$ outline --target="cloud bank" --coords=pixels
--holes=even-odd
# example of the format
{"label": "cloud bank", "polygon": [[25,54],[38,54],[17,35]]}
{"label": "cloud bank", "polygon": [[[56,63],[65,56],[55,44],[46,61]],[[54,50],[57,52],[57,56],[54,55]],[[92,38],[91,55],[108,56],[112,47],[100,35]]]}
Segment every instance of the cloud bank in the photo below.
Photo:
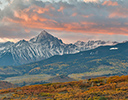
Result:
{"label": "cloud bank", "polygon": [[[35,0],[13,0],[11,1],[7,1],[5,2],[9,2],[7,6],[6,5],[4,9],[0,10],[0,38],[2,38],[15,39],[15,40],[23,38],[28,39],[36,34],[40,31],[44,29],[54,33],[57,35],[57,34],[62,34],[62,32],[64,32],[66,36],[67,36],[74,33],[74,34],[77,38],[77,35],[82,34],[86,36],[98,37],[100,35],[111,35],[109,36],[120,35],[127,36],[128,34],[128,28],[127,30],[128,24],[128,1],[126,0],[120,1],[122,0],[87,0],[81,1],[83,0],[79,0],[57,1],[59,2],[52,1],[54,2]],[[63,35],[58,35],[63,39]]]}

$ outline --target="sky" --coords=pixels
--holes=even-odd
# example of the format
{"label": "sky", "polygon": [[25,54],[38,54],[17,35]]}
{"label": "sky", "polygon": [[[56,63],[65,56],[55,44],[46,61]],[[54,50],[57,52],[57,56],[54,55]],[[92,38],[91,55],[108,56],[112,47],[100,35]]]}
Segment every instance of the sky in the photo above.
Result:
{"label": "sky", "polygon": [[37,35],[43,30],[45,30],[56,37],[63,40],[64,43],[73,43],[79,40],[79,41],[98,40],[112,41],[116,41],[120,42],[128,40],[128,0],[0,0],[0,42],[2,42],[11,41],[16,42],[22,39],[24,39],[28,40],[33,37]]}

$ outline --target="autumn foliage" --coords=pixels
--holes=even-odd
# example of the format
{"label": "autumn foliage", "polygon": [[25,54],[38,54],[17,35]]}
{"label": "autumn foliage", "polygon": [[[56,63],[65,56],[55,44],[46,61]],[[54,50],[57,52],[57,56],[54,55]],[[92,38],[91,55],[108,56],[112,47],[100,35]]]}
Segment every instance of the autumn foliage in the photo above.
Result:
{"label": "autumn foliage", "polygon": [[124,100],[128,99],[128,76],[113,76],[111,77],[102,77],[94,78],[86,80],[82,80],[78,81],[61,83],[53,83],[38,85],[25,86],[23,87],[8,89],[0,90],[0,94],[1,100],[11,99],[16,100],[44,100],[42,99],[47,100]]}

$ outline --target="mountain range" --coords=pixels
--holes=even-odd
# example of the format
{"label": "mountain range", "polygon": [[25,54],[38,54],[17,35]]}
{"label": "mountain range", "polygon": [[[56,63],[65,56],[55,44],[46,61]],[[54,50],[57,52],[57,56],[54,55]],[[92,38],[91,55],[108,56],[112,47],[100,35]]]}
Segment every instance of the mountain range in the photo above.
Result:
{"label": "mountain range", "polygon": [[[76,80],[102,76],[123,75],[127,75],[128,73],[128,41],[122,42],[123,43],[109,42],[104,42],[99,40],[98,42],[94,41],[84,42],[77,41],[79,42],[72,44],[65,44],[60,40],[58,39],[47,33],[47,35],[48,35],[52,36],[49,40],[49,38],[45,40],[46,37],[42,39],[43,38],[39,38],[40,36],[44,36],[44,30],[42,35],[42,33],[37,36],[37,37],[33,38],[28,41],[23,40],[21,41],[25,44],[19,44],[20,41],[16,43],[8,42],[9,44],[7,50],[9,51],[10,48],[15,48],[15,52],[16,50],[19,57],[21,56],[25,56],[23,58],[29,54],[29,56],[31,55],[30,51],[30,46],[34,46],[32,48],[34,48],[32,53],[33,54],[34,53],[35,55],[34,50],[37,54],[38,49],[41,52],[46,51],[53,54],[60,46],[64,48],[60,50],[70,50],[74,48],[74,52],[70,52],[70,54],[66,52],[62,51],[65,52],[61,54],[57,52],[55,53],[57,54],[45,58],[43,54],[42,55],[44,57],[40,57],[39,61],[35,61],[38,59],[36,59],[27,63],[22,65],[21,62],[19,65],[15,66],[1,66],[0,69],[0,79],[5,81],[12,82],[18,85],[23,85],[25,80],[25,84],[29,84],[27,83],[31,80],[28,79],[31,79],[32,83],[28,83],[30,84],[46,82],[48,82],[48,80],[53,79],[54,81],[62,75],[69,77],[69,78],[63,78],[65,79],[63,80],[71,78]],[[7,52],[3,57],[3,61],[7,63],[10,58],[12,60],[11,55],[9,59],[11,52]],[[49,43],[54,43],[53,49],[48,43]],[[82,49],[81,51],[78,51],[77,47],[81,47]],[[59,47],[56,45],[58,42],[61,43]],[[51,41],[51,38],[57,39],[55,40],[51,42]],[[83,47],[87,48],[89,49],[83,49],[82,45],[84,45]],[[44,42],[44,40],[46,41],[50,40],[50,42]],[[28,50],[27,52],[25,55],[25,50]],[[70,49],[65,49],[70,46]],[[38,53],[37,57],[41,55]],[[3,44],[1,42],[1,48]],[[80,44],[78,45],[76,47],[76,44]],[[0,63],[3,63],[2,60]],[[20,55],[23,54],[24,52],[24,55]],[[20,79],[20,84],[19,82]]]}
{"label": "mountain range", "polygon": [[82,51],[78,53],[74,54],[57,55],[49,58],[48,59],[33,63],[19,66],[20,67],[16,67],[16,69],[19,68],[22,73],[33,74],[51,74],[49,75],[64,74],[69,75],[77,73],[86,73],[84,74],[91,73],[97,75],[119,74],[128,74],[127,72],[128,70],[128,53],[127,55],[128,49],[128,42],[123,42],[125,43],[118,43],[117,45],[109,46],[101,46],[97,48],[90,50],[86,51]]}
{"label": "mountain range", "polygon": [[72,54],[56,55],[44,60],[39,61],[30,63],[28,64],[16,66],[2,66],[0,70],[0,73],[1,79],[5,79],[7,77],[19,76],[28,75],[35,75],[46,74],[51,76],[60,75],[67,75],[74,79],[76,79],[79,75],[81,78],[85,78],[87,76],[99,76],[106,75],[104,76],[128,74],[128,53],[127,55],[128,49],[128,42],[122,42],[124,43],[119,43],[115,45],[107,46],[101,46],[94,49],[89,50],[85,51],[82,51],[78,53]]}
{"label": "mountain range", "polygon": [[59,38],[53,36],[44,30],[37,36],[36,36],[28,41],[24,40],[21,40],[16,43],[10,42],[0,43],[0,66],[6,66],[13,65],[13,66],[25,64],[32,62],[43,60],[51,57],[55,55],[72,54],[79,53],[77,52],[83,51],[90,50],[100,46],[109,45],[114,45],[118,43],[116,42],[107,41],[107,42],[99,40],[95,41],[87,41],[89,42],[77,41],[76,43],[72,44],[67,44],[63,43],[61,39],[57,39]]}

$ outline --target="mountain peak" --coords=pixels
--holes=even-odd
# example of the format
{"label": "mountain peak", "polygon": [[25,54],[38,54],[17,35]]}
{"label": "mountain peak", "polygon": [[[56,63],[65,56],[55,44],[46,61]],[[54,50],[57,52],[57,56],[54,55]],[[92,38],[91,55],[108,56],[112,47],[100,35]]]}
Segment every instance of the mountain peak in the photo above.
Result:
{"label": "mountain peak", "polygon": [[46,31],[44,30],[42,31],[41,32],[38,36],[37,36],[31,39],[30,41],[33,42],[37,42],[37,43],[41,42],[45,40],[54,38],[54,36],[53,36]]}
{"label": "mountain peak", "polygon": [[37,36],[42,36],[40,37],[45,36],[51,35],[46,31],[45,30],[41,31],[41,33]]}
{"label": "mountain peak", "polygon": [[16,43],[23,43],[28,42],[24,39],[23,39],[18,42]]}
{"label": "mountain peak", "polygon": [[21,40],[14,44],[14,46],[18,47],[24,45],[25,45],[29,42],[24,39],[22,40]]}

